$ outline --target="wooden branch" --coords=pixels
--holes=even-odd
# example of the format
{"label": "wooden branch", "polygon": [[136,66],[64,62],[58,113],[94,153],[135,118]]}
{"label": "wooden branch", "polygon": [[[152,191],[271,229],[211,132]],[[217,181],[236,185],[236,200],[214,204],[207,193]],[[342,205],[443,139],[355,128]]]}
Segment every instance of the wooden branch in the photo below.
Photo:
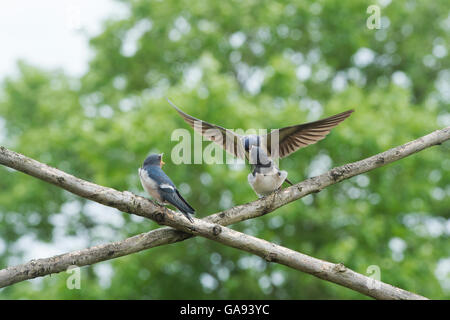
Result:
{"label": "wooden branch", "polygon": [[[200,235],[261,256],[271,261],[275,261],[316,276],[345,286],[376,298],[401,299],[407,298],[418,299],[422,297],[380,282],[380,285],[369,285],[380,289],[367,291],[369,283],[376,281],[351,271],[340,264],[333,264],[303,255],[299,253],[241,233],[209,223],[218,223],[225,225],[248,219],[268,213],[285,204],[335,183],[392,162],[429,147],[444,142],[450,138],[450,128],[446,128],[364,160],[333,169],[326,173],[310,179],[265,198],[218,213],[203,219],[206,224],[197,229],[197,224],[200,220],[196,219],[195,227],[186,225],[186,221],[180,221],[179,216],[170,211],[163,212],[162,208],[151,202],[127,192],[122,193],[112,189],[99,186],[77,178],[1,147],[0,148],[0,163],[24,172],[64,188],[76,194],[122,210],[150,218],[160,223],[174,226],[190,233]],[[33,260],[23,265],[11,267],[0,271],[0,287],[44,275],[64,271],[71,264],[82,266],[121,256],[156,246],[183,240],[192,236],[169,228],[163,228],[117,242],[94,247],[45,259]],[[236,242],[236,237],[246,236],[247,242]],[[227,237],[219,236],[223,230],[230,233]],[[297,261],[289,259],[292,255],[296,256]],[[344,274],[351,275],[347,280]],[[320,272],[313,267],[319,267]],[[272,246],[272,250],[266,251]]]}

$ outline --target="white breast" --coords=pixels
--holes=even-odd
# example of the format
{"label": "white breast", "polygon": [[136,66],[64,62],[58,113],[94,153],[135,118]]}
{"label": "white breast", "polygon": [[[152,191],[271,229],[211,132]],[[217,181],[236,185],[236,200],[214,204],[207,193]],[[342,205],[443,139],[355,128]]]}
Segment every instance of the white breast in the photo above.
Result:
{"label": "white breast", "polygon": [[158,187],[158,185],[153,179],[149,177],[147,171],[140,168],[138,170],[141,183],[145,191],[156,200],[162,203],[163,202],[160,195],[157,191]]}
{"label": "white breast", "polygon": [[279,188],[287,177],[287,171],[280,171],[280,175],[276,172],[272,172],[269,174],[264,174],[256,173],[254,177],[252,173],[248,175],[248,181],[251,186],[256,193],[260,196],[265,196],[270,194]]}

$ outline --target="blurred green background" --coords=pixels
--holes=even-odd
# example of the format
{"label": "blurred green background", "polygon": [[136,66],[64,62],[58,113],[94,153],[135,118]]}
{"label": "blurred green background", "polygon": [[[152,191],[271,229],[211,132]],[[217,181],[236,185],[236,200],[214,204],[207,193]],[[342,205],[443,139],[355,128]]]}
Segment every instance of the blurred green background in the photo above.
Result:
{"label": "blurred green background", "polygon": [[[201,217],[257,199],[247,182],[248,168],[225,165],[174,165],[169,154],[177,142],[170,139],[174,129],[183,128],[193,132],[164,100],[167,95],[187,113],[228,128],[274,128],[310,121],[352,108],[357,111],[322,141],[281,160],[280,167],[288,171],[290,180],[296,182],[343,164],[356,161],[450,125],[450,59],[448,54],[450,35],[450,6],[448,0],[422,1],[259,1],[140,0],[123,2],[130,12],[125,17],[106,20],[101,33],[89,41],[94,53],[87,72],[78,79],[57,70],[48,70],[19,61],[19,74],[2,80],[0,92],[1,145],[98,184],[144,195],[136,172],[149,151],[165,152],[166,171]],[[450,144],[445,143],[371,172],[352,178],[276,210],[271,214],[232,226],[238,230],[321,259],[343,264],[367,276],[369,266],[378,266],[382,281],[436,299],[450,299]],[[1,299],[343,299],[366,299],[364,295],[205,239],[197,238],[82,268],[81,290],[67,290],[65,272],[0,289]],[[121,239],[159,227],[155,223],[89,202],[27,175],[0,166],[0,268],[21,263],[43,254],[38,248],[57,245],[60,253]],[[368,5],[378,4],[381,10],[381,29],[370,29],[366,25]]]}

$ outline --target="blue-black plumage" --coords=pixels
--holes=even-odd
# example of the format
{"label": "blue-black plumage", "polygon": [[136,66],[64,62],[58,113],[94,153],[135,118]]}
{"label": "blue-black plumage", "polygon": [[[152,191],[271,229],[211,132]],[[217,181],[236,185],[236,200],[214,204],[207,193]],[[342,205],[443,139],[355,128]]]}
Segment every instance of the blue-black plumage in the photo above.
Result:
{"label": "blue-black plumage", "polygon": [[193,221],[189,214],[193,214],[196,212],[181,195],[172,181],[164,172],[162,168],[163,163],[162,158],[163,154],[150,154],[145,160],[142,167],[139,170],[139,176],[143,187],[154,199],[163,204],[171,204],[181,211],[192,223]]}

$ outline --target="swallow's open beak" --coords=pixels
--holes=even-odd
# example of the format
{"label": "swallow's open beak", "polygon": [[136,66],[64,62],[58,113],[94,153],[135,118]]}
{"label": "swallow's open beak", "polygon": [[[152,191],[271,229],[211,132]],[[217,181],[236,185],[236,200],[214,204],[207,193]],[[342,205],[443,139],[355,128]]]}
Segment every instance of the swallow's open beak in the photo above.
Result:
{"label": "swallow's open beak", "polygon": [[161,167],[166,163],[162,160],[163,156],[164,153],[163,153],[159,156],[161,157],[160,164],[161,162]]}

